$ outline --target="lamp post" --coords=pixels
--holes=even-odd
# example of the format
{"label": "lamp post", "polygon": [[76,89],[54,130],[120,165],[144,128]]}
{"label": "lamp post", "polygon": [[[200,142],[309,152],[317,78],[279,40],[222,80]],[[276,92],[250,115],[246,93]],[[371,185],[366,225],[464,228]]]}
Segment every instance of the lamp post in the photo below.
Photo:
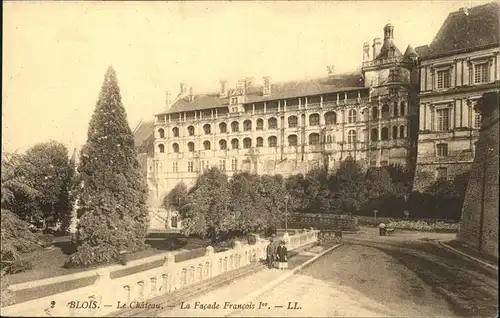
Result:
{"label": "lamp post", "polygon": [[288,205],[289,195],[285,195],[285,225],[285,233],[287,233],[288,223]]}

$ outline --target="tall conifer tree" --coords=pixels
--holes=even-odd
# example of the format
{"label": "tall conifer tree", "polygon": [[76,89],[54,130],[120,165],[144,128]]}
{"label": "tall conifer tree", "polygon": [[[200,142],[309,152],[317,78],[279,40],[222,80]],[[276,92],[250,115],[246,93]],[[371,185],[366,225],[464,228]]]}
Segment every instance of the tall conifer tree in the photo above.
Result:
{"label": "tall conifer tree", "polygon": [[147,187],[140,171],[132,132],[128,124],[125,110],[122,104],[119,87],[114,69],[110,66],[107,70],[94,113],[89,124],[87,144],[82,148],[78,170],[79,175],[78,206],[78,215],[79,219],[77,238],[78,249],[76,253],[70,256],[67,266],[87,266],[92,264],[109,262],[117,259],[120,251],[125,250],[131,252],[143,249],[148,226],[147,195]]}

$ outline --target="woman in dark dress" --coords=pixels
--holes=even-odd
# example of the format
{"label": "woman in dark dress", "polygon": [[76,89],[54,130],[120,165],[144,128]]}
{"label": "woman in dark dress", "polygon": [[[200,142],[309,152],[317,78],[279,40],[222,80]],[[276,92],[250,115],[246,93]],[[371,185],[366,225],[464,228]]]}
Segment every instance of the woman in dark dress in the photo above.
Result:
{"label": "woman in dark dress", "polygon": [[285,241],[281,241],[279,246],[277,249],[277,253],[278,269],[284,269],[288,268],[287,255],[287,249],[285,245]]}

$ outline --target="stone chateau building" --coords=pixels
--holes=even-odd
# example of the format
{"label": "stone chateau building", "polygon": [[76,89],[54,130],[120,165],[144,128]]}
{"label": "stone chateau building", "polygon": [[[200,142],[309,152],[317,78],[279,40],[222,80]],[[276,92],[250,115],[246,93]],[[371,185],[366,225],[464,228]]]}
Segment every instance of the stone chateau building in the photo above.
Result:
{"label": "stone chateau building", "polygon": [[430,45],[420,48],[420,91],[418,152],[417,169],[413,188],[420,191],[438,178],[450,179],[459,173],[469,171],[474,158],[476,143],[478,139],[478,130],[481,124],[481,115],[476,106],[479,99],[484,93],[498,91],[500,82],[500,14],[500,3],[491,3],[450,13]]}
{"label": "stone chateau building", "polygon": [[416,170],[414,189],[420,190],[438,178],[452,178],[455,173],[468,169],[472,163],[480,116],[474,107],[475,101],[485,92],[498,90],[499,78],[499,7],[497,2],[451,13],[430,45],[413,48],[409,45],[403,53],[394,45],[394,27],[388,23],[383,30],[383,40],[375,38],[372,43],[364,43],[361,71],[353,74],[334,74],[321,78],[283,83],[276,83],[266,76],[259,84],[252,78],[243,78],[233,88],[222,80],[218,92],[195,94],[194,89],[183,82],[177,97],[171,102],[168,93],[165,110],[155,115],[155,120],[141,123],[136,129],[136,141],[150,189],[150,204],[159,215],[167,215],[166,220],[176,219],[175,212],[158,210],[169,191],[182,180],[189,187],[205,169],[215,166],[225,171],[229,176],[239,171],[247,171],[259,174],[281,174],[285,176],[322,166],[328,169],[335,169],[341,160],[351,156],[365,167],[400,164]]}

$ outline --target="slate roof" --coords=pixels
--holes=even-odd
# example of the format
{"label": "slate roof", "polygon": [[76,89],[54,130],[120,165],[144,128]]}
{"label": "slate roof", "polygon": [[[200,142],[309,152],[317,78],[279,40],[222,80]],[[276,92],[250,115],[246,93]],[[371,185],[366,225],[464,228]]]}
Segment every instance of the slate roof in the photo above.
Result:
{"label": "slate roof", "polygon": [[[395,57],[402,56],[401,52],[397,47],[392,39],[386,39],[383,44],[381,48],[380,53],[377,55],[376,60],[391,57]],[[393,49],[394,53],[395,54],[391,55],[390,56],[389,52]]]}
{"label": "slate roof", "polygon": [[134,143],[136,148],[140,152],[148,152],[149,145],[151,140],[154,139],[154,120],[148,121],[141,121],[135,129],[133,133],[134,135]]}
{"label": "slate roof", "polygon": [[496,2],[473,7],[467,9],[467,14],[461,10],[450,13],[430,45],[426,57],[429,58],[435,56],[450,54],[467,49],[484,47],[489,45],[500,44],[500,4]]}
{"label": "slate roof", "polygon": [[[254,103],[281,99],[294,98],[305,96],[311,96],[329,93],[341,92],[363,88],[364,84],[360,72],[353,74],[344,74],[305,80],[271,84],[271,95],[267,96],[262,96],[262,85],[256,85],[248,87],[246,91],[246,103]],[[172,106],[173,107],[162,113],[173,113],[183,111],[187,111],[207,109],[224,107],[228,107],[229,103],[228,98],[219,98],[219,93],[197,94],[192,102],[187,97],[178,99]]]}

